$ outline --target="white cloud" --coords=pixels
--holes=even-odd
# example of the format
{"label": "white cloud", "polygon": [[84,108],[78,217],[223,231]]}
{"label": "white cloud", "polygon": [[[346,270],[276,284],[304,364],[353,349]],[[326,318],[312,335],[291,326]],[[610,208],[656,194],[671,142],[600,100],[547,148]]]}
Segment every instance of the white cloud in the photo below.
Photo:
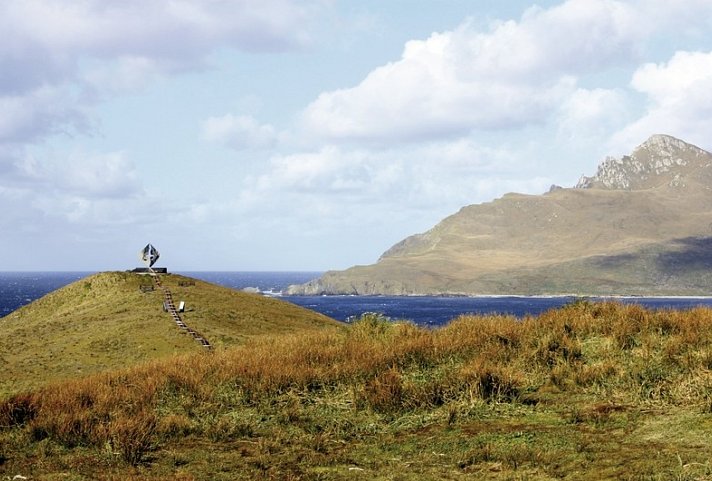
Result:
{"label": "white cloud", "polygon": [[44,86],[22,94],[0,95],[0,142],[29,142],[43,136],[64,131],[83,130],[87,128],[87,120],[81,108],[74,103],[72,93],[67,89]]}
{"label": "white cloud", "polygon": [[614,139],[615,143],[629,146],[637,143],[655,133],[667,133],[708,148],[712,146],[709,141],[709,133],[712,128],[712,52],[689,52],[681,51],[675,53],[668,62],[657,64],[650,63],[642,66],[635,72],[631,82],[633,88],[647,97],[648,107],[644,115],[617,134]]}
{"label": "white cloud", "polygon": [[0,30],[6,40],[0,43],[0,141],[33,141],[61,131],[74,129],[78,123],[88,123],[86,110],[104,95],[141,88],[160,75],[205,68],[210,54],[222,48],[264,52],[300,48],[308,42],[312,15],[322,7],[318,0],[298,3],[288,0],[268,0],[257,2],[249,0],[214,0],[210,1],[172,0],[107,2],[102,0],[11,0],[0,3]]}
{"label": "white cloud", "polygon": [[264,51],[280,50],[300,45],[308,40],[309,16],[318,5],[311,2],[298,4],[287,0],[267,0],[256,2],[251,0],[198,2],[187,0],[127,0],[122,2],[55,0],[4,1],[0,7],[0,30],[14,42],[3,42],[0,53],[3,58],[22,58],[29,52],[42,52],[53,67],[75,68],[74,60],[81,55],[97,58],[110,58],[128,55],[193,62],[218,45],[227,45],[245,50]]}
{"label": "white cloud", "polygon": [[549,10],[531,9],[517,22],[512,21],[496,24],[487,32],[478,32],[470,22],[453,31],[433,34],[428,40],[407,42],[401,59],[375,69],[356,87],[323,93],[304,110],[303,119],[306,130],[318,136],[335,139],[418,141],[422,139],[466,134],[474,129],[516,129],[526,125],[543,123],[576,89],[576,75],[619,64],[635,55],[639,42],[644,35],[634,11],[626,3],[611,1],[571,0]]}
{"label": "white cloud", "polygon": [[374,169],[375,165],[361,152],[343,152],[338,148],[327,146],[316,152],[295,154],[274,157],[271,161],[269,171],[258,178],[256,184],[258,188],[263,190],[282,189],[288,189],[294,192],[321,193],[336,193],[359,192],[363,193],[376,187],[377,173]]}
{"label": "white cloud", "polygon": [[[154,223],[157,227],[166,225],[165,219],[157,212],[159,207],[167,209],[165,205],[156,204],[156,199],[145,197],[131,199],[120,199],[103,198],[93,199],[76,195],[66,195],[55,193],[53,194],[35,196],[30,203],[30,208],[42,214],[43,219],[53,219],[53,223],[59,225],[76,225],[90,231],[99,231],[129,225],[135,228],[143,224],[149,224]],[[35,214],[30,217],[34,220],[39,216]]]}
{"label": "white cloud", "polygon": [[[245,178],[231,201],[206,200],[186,213],[186,224],[206,223],[212,231],[226,232],[237,243],[269,257],[269,261],[283,266],[302,266],[347,267],[344,262],[373,262],[384,251],[404,236],[430,228],[438,221],[465,205],[488,200],[507,191],[542,193],[551,185],[552,180],[532,173],[536,166],[525,167],[530,152],[505,149],[484,148],[472,138],[454,141],[428,143],[399,148],[376,150],[329,145],[313,151],[273,156],[260,174]],[[302,261],[295,264],[295,257]]]}
{"label": "white cloud", "polygon": [[313,152],[273,156],[264,174],[246,179],[238,203],[245,213],[271,209],[270,215],[285,218],[304,213],[306,223],[324,220],[313,213],[350,221],[354,211],[387,212],[394,218],[413,210],[446,213],[467,204],[488,199],[488,195],[519,186],[526,192],[542,192],[551,185],[551,180],[533,175],[531,168],[523,167],[522,160],[527,158],[527,153],[508,150],[485,148],[469,138],[454,141],[429,143],[405,149],[373,150],[361,149],[347,149],[332,145]]}
{"label": "white cloud", "polygon": [[92,201],[100,199],[127,199],[141,192],[142,187],[134,164],[121,152],[94,154],[75,152],[67,158],[42,158],[25,154],[14,159],[13,166],[14,171],[11,178],[0,181],[0,185],[13,186],[35,191],[39,194],[47,194],[51,193],[62,196],[80,197]]}
{"label": "white cloud", "polygon": [[[268,52],[300,49],[309,42],[313,16],[323,7],[321,0],[294,2],[290,0],[213,0],[209,1],[171,0],[106,2],[102,0],[11,0],[0,3],[0,29],[5,40],[0,45],[0,196],[5,210],[23,214],[24,225],[34,224],[39,230],[52,219],[97,226],[130,221],[140,223],[146,212],[166,211],[166,206],[149,206],[134,163],[123,152],[53,154],[48,157],[35,148],[52,135],[63,134],[65,141],[77,133],[90,133],[96,102],[116,94],[141,89],[162,76],[208,67],[210,55],[223,48],[254,52]],[[258,126],[250,134],[250,141],[266,142],[270,127]]]}
{"label": "white cloud", "polygon": [[558,137],[555,142],[577,145],[580,150],[595,152],[596,147],[606,143],[611,133],[623,127],[631,118],[631,103],[626,92],[621,89],[605,89],[599,88],[589,89],[579,88],[562,102],[556,121],[558,128]]}
{"label": "white cloud", "polygon": [[573,122],[577,124],[585,124],[597,123],[601,120],[618,114],[626,100],[623,92],[619,90],[595,88],[596,89],[587,89],[579,88],[568,97],[562,105],[561,109],[563,116],[565,122]]}
{"label": "white cloud", "polygon": [[[186,248],[197,239],[218,246],[224,256],[272,257],[273,267],[299,257],[322,267],[354,257],[373,261],[393,241],[426,228],[464,205],[489,200],[507,191],[542,192],[553,182],[576,181],[583,163],[619,129],[635,146],[653,132],[666,131],[702,145],[710,130],[710,53],[680,52],[666,62],[639,67],[630,85],[621,85],[643,60],[659,62],[665,48],[691,50],[690,43],[708,50],[711,6],[709,0],[569,0],[551,8],[530,8],[519,19],[482,26],[467,20],[456,28],[405,43],[401,56],[352,82],[335,84],[364,65],[368,50],[321,44],[309,56],[279,56],[268,60],[226,51],[261,52],[297,50],[310,43],[311,31],[343,43],[337,27],[313,29],[314,12],[329,7],[329,0],[164,0],[108,2],[103,0],[11,0],[0,3],[0,30],[9,41],[0,44],[0,220],[42,245],[40,233],[53,232],[66,241],[79,232],[85,237],[126,239],[126,230],[170,232],[170,224],[184,227]],[[125,130],[94,138],[89,153],[75,148],[72,135],[90,130],[96,115],[121,130],[131,123],[126,108],[161,114],[168,101],[176,118],[135,136]],[[181,172],[200,172],[161,202],[147,194],[167,179],[151,179],[152,188],[144,188],[133,160],[122,149],[140,152],[147,171],[157,171],[159,159],[171,158]],[[314,60],[327,58],[336,73],[339,51],[363,56],[324,82],[349,87],[325,91],[312,76],[289,74]],[[212,146],[190,144],[196,118],[203,118],[202,139],[240,151],[244,162],[218,162],[225,152]],[[194,102],[185,86],[205,85],[230,114],[204,119],[215,112],[215,104]],[[288,133],[274,129],[293,116],[303,97],[278,98],[296,92],[318,92]],[[225,71],[172,83],[169,77],[225,65]],[[143,90],[146,97],[125,97],[126,102],[109,102],[110,97]],[[199,169],[197,158],[213,160],[213,169]],[[244,59],[258,66],[256,73],[241,68]],[[272,97],[264,93],[269,86],[281,90]],[[22,236],[17,233],[14,246],[23,246]],[[281,65],[278,74],[264,66]],[[166,89],[145,88],[160,82]],[[380,5],[364,7],[379,12]]]}
{"label": "white cloud", "polygon": [[141,191],[141,187],[135,167],[131,161],[122,152],[113,152],[108,154],[90,155],[73,155],[67,162],[60,166],[54,166],[52,174],[57,180],[56,186],[60,189],[90,198],[125,198],[133,196]]}
{"label": "white cloud", "polygon": [[89,93],[120,93],[140,90],[159,78],[164,73],[170,71],[170,67],[156,60],[145,56],[125,55],[108,61],[92,62],[82,75],[82,81]]}
{"label": "white cloud", "polygon": [[106,226],[131,223],[140,224],[147,214],[155,220],[161,218],[156,207],[143,190],[134,165],[123,153],[91,154],[76,152],[67,158],[39,158],[18,150],[9,149],[0,158],[5,160],[0,163],[0,203],[4,212],[2,217],[14,225],[21,219],[19,223],[25,230],[38,231],[67,222],[71,224],[80,224],[89,229],[100,229]]}
{"label": "white cloud", "polygon": [[635,73],[632,80],[632,86],[637,90],[647,94],[655,101],[660,104],[670,105],[688,101],[690,88],[699,91],[701,87],[707,86],[712,76],[712,52],[707,53],[699,52],[684,52],[678,52],[665,64],[647,64],[639,68]]}
{"label": "white cloud", "polygon": [[203,122],[202,134],[204,139],[210,141],[220,143],[236,150],[241,150],[255,148],[268,148],[274,146],[277,140],[277,134],[275,130],[271,125],[259,124],[255,119],[250,116],[236,116],[231,114],[227,114],[223,116],[209,118]]}
{"label": "white cloud", "polygon": [[[139,75],[153,76],[158,71],[169,72],[204,66],[206,55],[223,46],[246,50],[267,51],[298,47],[308,38],[308,13],[314,8],[311,4],[301,7],[286,0],[272,0],[257,2],[247,0],[235,1],[219,0],[208,2],[177,0],[106,2],[102,0],[73,1],[69,0],[13,0],[0,3],[0,30],[8,41],[0,43],[0,94],[15,94],[74,81],[81,81],[83,65],[91,61],[109,61],[110,65],[102,65],[99,71],[86,74],[95,89],[103,78],[112,88],[118,80],[126,84],[143,85]],[[118,73],[118,78],[112,79],[105,72]],[[112,65],[119,58],[117,66]]]}

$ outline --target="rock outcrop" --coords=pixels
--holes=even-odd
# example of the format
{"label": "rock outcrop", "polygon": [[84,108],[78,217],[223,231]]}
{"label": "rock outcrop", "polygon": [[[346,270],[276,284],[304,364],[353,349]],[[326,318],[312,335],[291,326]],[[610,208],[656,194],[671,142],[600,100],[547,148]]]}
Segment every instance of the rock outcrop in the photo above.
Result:
{"label": "rock outcrop", "polygon": [[697,178],[702,177],[706,180],[710,180],[709,173],[704,171],[710,166],[710,154],[702,149],[667,135],[654,135],[644,143],[634,150],[632,154],[618,159],[611,157],[606,158],[599,166],[596,174],[591,177],[582,176],[575,188],[597,188],[631,190],[652,188],[667,184],[672,187],[684,186],[686,177]]}

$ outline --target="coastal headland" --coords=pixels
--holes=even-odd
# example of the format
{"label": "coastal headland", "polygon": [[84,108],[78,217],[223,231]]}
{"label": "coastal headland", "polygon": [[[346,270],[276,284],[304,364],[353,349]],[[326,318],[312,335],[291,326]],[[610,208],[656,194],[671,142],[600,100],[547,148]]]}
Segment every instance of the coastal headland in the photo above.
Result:
{"label": "coastal headland", "polygon": [[709,295],[712,282],[712,204],[712,154],[671,136],[655,135],[636,148],[630,155],[603,160],[594,176],[582,178],[574,188],[554,187],[543,195],[508,194],[491,202],[467,206],[424,233],[411,236],[388,249],[375,264],[328,272],[318,279],[289,289],[290,294],[479,295],[497,294],[510,295],[636,295],[640,296]]}

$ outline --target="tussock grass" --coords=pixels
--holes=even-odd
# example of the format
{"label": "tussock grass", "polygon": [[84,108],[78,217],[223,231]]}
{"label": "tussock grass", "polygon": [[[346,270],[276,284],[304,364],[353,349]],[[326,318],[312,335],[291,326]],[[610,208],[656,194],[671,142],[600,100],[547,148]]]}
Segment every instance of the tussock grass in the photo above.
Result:
{"label": "tussock grass", "polygon": [[28,472],[40,480],[71,468],[82,479],[115,479],[119,477],[207,479],[348,479],[361,472],[370,479],[448,479],[468,474],[482,479],[710,479],[712,434],[712,310],[700,308],[687,311],[652,311],[630,304],[578,302],[523,321],[507,316],[459,317],[443,328],[428,331],[408,323],[391,323],[377,315],[367,314],[345,331],[325,330],[254,339],[242,346],[210,353],[191,354],[53,385],[5,399],[0,405],[0,472]]}

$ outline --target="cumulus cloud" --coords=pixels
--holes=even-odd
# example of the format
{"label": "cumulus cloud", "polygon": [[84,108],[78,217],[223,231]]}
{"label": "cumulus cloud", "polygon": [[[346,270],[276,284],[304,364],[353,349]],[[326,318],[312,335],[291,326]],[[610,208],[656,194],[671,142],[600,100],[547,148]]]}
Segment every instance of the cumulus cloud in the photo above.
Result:
{"label": "cumulus cloud", "polygon": [[75,152],[67,158],[39,158],[20,150],[0,149],[0,197],[5,217],[22,218],[21,224],[25,226],[34,225],[35,230],[59,220],[96,227],[118,224],[123,219],[140,223],[146,212],[155,212],[148,208],[149,200],[138,177],[134,164],[121,152],[102,154]]}
{"label": "cumulus cloud", "polygon": [[231,114],[227,114],[222,116],[209,118],[203,122],[202,131],[203,138],[208,141],[220,143],[236,150],[242,150],[254,148],[267,148],[275,145],[277,138],[277,134],[275,130],[271,125],[259,124],[255,119],[250,116],[236,116]]}
{"label": "cumulus cloud", "polygon": [[389,149],[368,149],[337,145],[328,145],[312,151],[272,156],[262,173],[246,178],[231,202],[206,201],[191,211],[191,223],[205,222],[215,229],[229,223],[234,240],[261,252],[269,245],[271,261],[283,266],[305,266],[346,267],[354,262],[374,262],[383,251],[407,235],[427,229],[462,206],[491,199],[508,191],[540,193],[548,189],[553,180],[533,173],[534,167],[524,167],[531,152],[484,147],[474,139],[460,139],[455,141],[440,141]]}
{"label": "cumulus cloud", "polygon": [[69,0],[12,0],[0,3],[0,30],[8,41],[0,43],[0,107],[3,111],[0,127],[0,140],[32,141],[88,122],[86,108],[103,95],[140,88],[160,75],[206,67],[207,57],[219,48],[233,48],[248,51],[275,51],[300,47],[309,41],[310,16],[320,7],[318,2],[294,2],[287,0],[268,0],[256,2],[250,0],[197,2],[189,0],[174,0],[106,2],[102,0],[73,1]]}
{"label": "cumulus cloud", "polygon": [[[48,216],[72,213],[65,218],[75,221],[96,217],[118,206],[121,199],[131,205],[143,193],[135,165],[122,152],[82,153],[44,157],[34,148],[53,135],[66,134],[65,138],[92,132],[95,104],[111,95],[141,89],[162,76],[206,68],[211,54],[223,48],[254,52],[270,52],[301,48],[310,42],[311,18],[323,6],[320,0],[297,2],[289,0],[214,0],[210,1],[172,0],[107,2],[102,0],[12,0],[0,3],[0,28],[6,41],[0,43],[0,182],[5,200],[28,196],[36,208],[42,205]],[[268,143],[271,128],[233,119],[232,127],[222,131],[226,141],[236,145],[241,134],[245,142]]]}
{"label": "cumulus cloud", "polygon": [[[322,209],[327,204],[340,218],[345,216],[344,209],[351,211],[356,205],[372,213],[375,206],[395,215],[406,210],[432,209],[442,214],[463,205],[483,200],[494,190],[519,185],[527,192],[540,192],[549,186],[551,180],[539,178],[533,181],[530,170],[522,167],[521,161],[527,154],[502,148],[498,149],[483,147],[471,139],[461,139],[456,141],[434,142],[403,149],[392,149],[375,151],[366,149],[351,149],[330,145],[315,151],[286,155],[274,155],[264,173],[248,179],[242,192],[241,205],[248,209],[261,209],[265,199],[284,198],[285,205],[276,208],[276,214],[286,206],[313,204],[312,208]],[[514,179],[505,186],[502,179],[509,174]],[[313,212],[309,207],[304,212]],[[291,210],[285,215],[294,215]]]}
{"label": "cumulus cloud", "polygon": [[637,90],[647,94],[660,105],[678,105],[682,103],[690,103],[690,89],[697,94],[707,87],[712,77],[712,52],[686,52],[682,51],[675,54],[667,63],[659,64],[647,64],[639,68],[635,73],[632,80],[632,86]]}
{"label": "cumulus cloud", "polygon": [[50,170],[57,182],[58,188],[83,196],[93,198],[125,198],[141,192],[141,187],[134,164],[121,152],[113,152],[108,154],[88,155],[73,155],[57,169],[57,165]]}
{"label": "cumulus cloud", "polygon": [[512,129],[543,122],[569,96],[576,91],[576,75],[617,64],[634,56],[644,34],[634,10],[625,3],[612,1],[571,0],[548,10],[536,8],[528,10],[519,22],[512,21],[497,23],[487,32],[479,32],[472,23],[466,22],[454,31],[433,34],[428,39],[408,41],[400,60],[375,69],[358,86],[323,93],[304,110],[303,119],[306,130],[318,136],[334,139],[389,140],[416,140],[466,134],[474,129]]}
{"label": "cumulus cloud", "polygon": [[79,152],[74,152],[66,158],[41,158],[26,154],[15,158],[12,167],[14,171],[12,178],[0,183],[9,187],[13,185],[28,189],[34,188],[40,193],[52,192],[59,195],[78,196],[89,200],[130,197],[142,191],[135,165],[121,152],[95,154]]}
{"label": "cumulus cloud", "polygon": [[[76,68],[76,58],[82,55],[98,58],[131,55],[149,58],[171,59],[176,62],[195,62],[197,58],[214,49],[219,44],[251,51],[269,51],[295,47],[308,41],[309,14],[316,6],[310,2],[298,4],[287,0],[268,0],[256,2],[250,0],[197,2],[188,0],[162,0],[156,1],[130,0],[119,2],[92,0],[78,2],[67,0],[24,0],[3,2],[0,8],[0,29],[14,42],[4,42],[0,49],[0,56],[4,62],[26,59],[28,53],[41,54],[40,59],[50,60],[44,71],[35,67],[35,83],[45,83],[51,74]],[[13,74],[2,68],[6,78]]]}
{"label": "cumulus cloud", "polygon": [[0,142],[30,142],[49,134],[79,130],[85,130],[88,126],[88,122],[82,108],[72,102],[72,94],[67,89],[48,86],[44,86],[22,94],[0,95]]}
{"label": "cumulus cloud", "polygon": [[140,90],[159,78],[163,74],[172,69],[161,61],[147,57],[132,55],[124,55],[118,58],[107,61],[99,61],[89,62],[90,65],[81,76],[81,81],[84,86],[86,96],[106,94],[113,94]]}
{"label": "cumulus cloud", "polygon": [[634,74],[631,83],[633,88],[647,97],[648,107],[644,115],[617,134],[615,138],[616,143],[626,145],[633,144],[655,133],[668,133],[709,148],[709,133],[712,128],[712,95],[712,52],[692,52],[680,51],[675,53],[669,61],[658,64],[651,63],[641,66]]}
{"label": "cumulus cloud", "polygon": [[579,88],[561,103],[556,119],[558,134],[557,142],[575,144],[580,149],[584,149],[595,152],[596,147],[606,143],[611,133],[623,127],[631,119],[631,103],[626,92],[620,88],[612,89],[595,88],[591,89]]}
{"label": "cumulus cloud", "polygon": [[[618,128],[636,144],[654,132],[663,131],[690,138],[690,130],[705,138],[710,129],[710,53],[680,51],[666,62],[640,66],[629,86],[617,84],[617,77],[626,77],[645,59],[659,61],[661,38],[668,33],[681,37],[708,36],[712,3],[706,0],[569,0],[550,8],[531,7],[516,21],[497,21],[485,26],[469,20],[452,29],[407,42],[400,57],[371,71],[349,87],[322,92],[299,113],[295,129],[278,133],[275,121],[235,113],[207,118],[201,125],[202,139],[240,151],[264,162],[243,163],[233,170],[208,169],[206,175],[240,175],[243,185],[234,177],[189,207],[176,199],[162,203],[149,196],[129,155],[113,145],[100,152],[69,151],[66,135],[58,147],[66,152],[47,157],[41,142],[52,135],[90,131],[98,103],[115,95],[139,90],[177,74],[209,68],[214,54],[224,57],[223,48],[259,53],[298,49],[309,44],[313,14],[329,1],[171,0],[106,2],[102,0],[12,0],[0,3],[0,30],[9,41],[0,44],[0,216],[5,224],[41,232],[51,223],[57,232],[118,233],[123,225],[140,226],[163,221],[210,225],[198,235],[253,238],[254,247],[300,258],[309,249],[303,245],[295,256],[296,239],[332,239],[334,252],[361,249],[373,259],[393,241],[428,226],[465,204],[489,200],[507,191],[541,193],[553,182],[573,154],[603,143]],[[632,123],[633,101],[648,99],[642,118]],[[238,113],[259,111],[236,103],[236,99],[225,99]],[[210,115],[186,101],[184,112]],[[180,103],[181,86],[169,85],[169,90]],[[321,249],[316,249],[314,265],[324,266]],[[191,201],[202,193],[186,192]]]}

